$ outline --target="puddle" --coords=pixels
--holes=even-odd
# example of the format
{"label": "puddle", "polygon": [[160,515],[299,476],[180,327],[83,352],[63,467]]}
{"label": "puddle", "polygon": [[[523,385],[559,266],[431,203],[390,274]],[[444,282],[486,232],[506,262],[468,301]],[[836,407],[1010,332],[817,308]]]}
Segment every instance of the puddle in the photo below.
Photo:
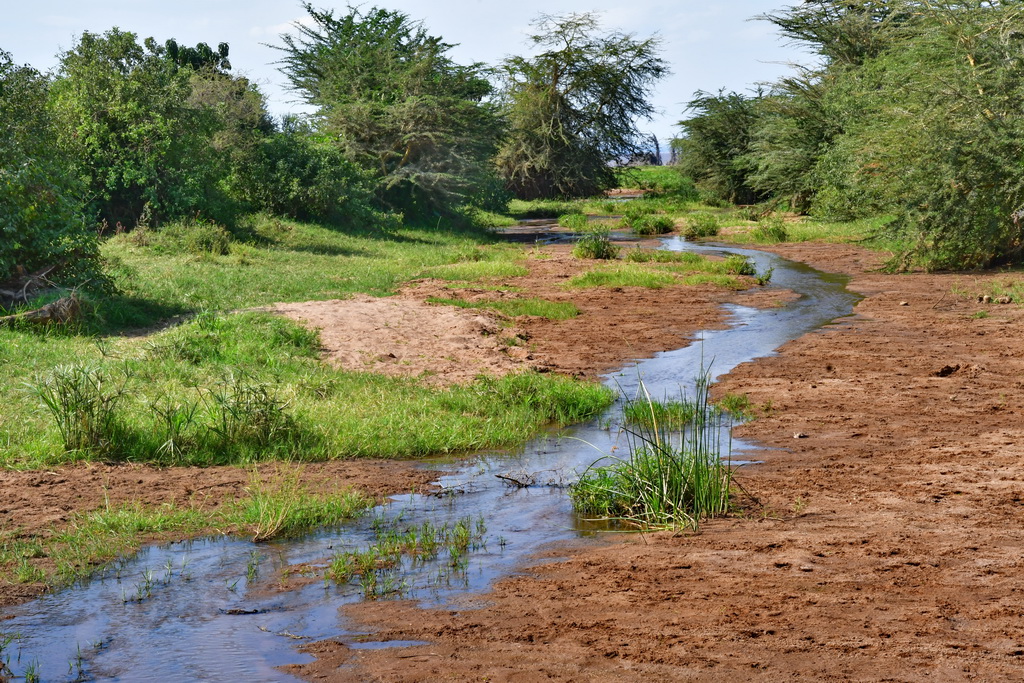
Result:
{"label": "puddle", "polygon": [[[297,680],[274,667],[311,660],[296,651],[297,644],[333,637],[355,648],[400,647],[410,643],[359,641],[367,634],[350,630],[337,614],[339,606],[364,599],[368,588],[355,580],[340,586],[322,581],[323,569],[335,553],[367,548],[386,530],[402,533],[427,521],[439,529],[467,523],[476,537],[458,558],[443,548],[433,560],[403,558],[392,573],[382,573],[373,594],[399,595],[431,605],[445,605],[486,590],[493,581],[516,571],[528,557],[552,543],[578,538],[605,527],[579,520],[561,487],[602,455],[626,450],[618,419],[620,404],[595,421],[559,432],[546,433],[515,452],[482,453],[474,459],[425,463],[446,472],[439,482],[448,493],[440,496],[405,495],[351,524],[298,540],[256,545],[239,539],[202,540],[148,548],[86,583],[15,608],[0,626],[0,633],[13,638],[0,653],[15,676],[33,670],[46,681],[133,680]],[[845,289],[846,280],[767,253],[717,245],[696,245],[675,237],[662,240],[666,249],[744,254],[762,271],[774,267],[772,284],[798,293],[800,298],[780,308],[763,310],[729,305],[730,328],[699,333],[691,346],[637,362],[605,379],[629,398],[635,395],[641,378],[653,398],[693,395],[692,380],[702,366],[709,366],[714,378],[749,360],[774,353],[780,345],[850,313],[858,297]],[[733,440],[734,464],[756,462],[756,448]],[[498,475],[520,480],[531,478],[535,485],[517,488]],[[563,232],[551,239],[568,239]]]}

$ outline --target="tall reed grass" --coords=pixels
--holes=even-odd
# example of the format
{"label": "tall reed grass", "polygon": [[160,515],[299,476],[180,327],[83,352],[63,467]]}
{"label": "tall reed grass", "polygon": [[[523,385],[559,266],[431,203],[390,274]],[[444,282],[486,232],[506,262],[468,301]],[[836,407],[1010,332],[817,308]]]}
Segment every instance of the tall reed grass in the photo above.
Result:
{"label": "tall reed grass", "polygon": [[723,442],[723,412],[709,401],[710,370],[702,368],[695,381],[695,397],[691,400],[684,398],[678,403],[687,407],[685,411],[661,411],[641,384],[642,396],[630,404],[626,410],[634,414],[647,412],[650,419],[636,420],[626,430],[629,443],[629,457],[606,456],[590,467],[569,491],[575,510],[582,514],[621,521],[643,528],[698,528],[702,520],[724,514],[729,510],[732,484],[731,445]]}

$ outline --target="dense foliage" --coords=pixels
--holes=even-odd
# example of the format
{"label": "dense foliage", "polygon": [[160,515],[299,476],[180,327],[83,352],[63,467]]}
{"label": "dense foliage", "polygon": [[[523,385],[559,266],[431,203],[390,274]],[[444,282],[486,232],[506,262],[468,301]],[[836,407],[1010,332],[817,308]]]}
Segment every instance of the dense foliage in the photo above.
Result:
{"label": "dense foliage", "polygon": [[[1024,248],[1024,120],[1021,116],[1024,97],[1024,3],[977,0],[955,3],[814,0],[765,16],[791,39],[806,44],[820,56],[821,64],[776,83],[767,97],[741,100],[749,116],[735,117],[728,98],[695,99],[694,117],[683,122],[687,137],[678,143],[685,163],[706,188],[729,200],[744,201],[722,178],[722,168],[742,171],[742,181],[755,193],[787,199],[796,209],[831,218],[847,219],[882,213],[892,217],[887,230],[904,245],[893,266],[906,267],[916,263],[931,268],[979,267],[1021,259]],[[723,137],[747,141],[725,156],[701,153]]]}
{"label": "dense foliage", "polygon": [[441,211],[486,193],[493,185],[489,162],[500,130],[496,108],[486,100],[492,90],[481,64],[459,65],[446,56],[452,46],[427,33],[423,26],[402,13],[373,7],[365,11],[353,7],[339,17],[330,11],[319,11],[306,3],[311,25],[297,24],[299,36],[283,35],[281,69],[304,100],[318,108],[318,130],[333,139],[343,156],[374,177],[376,193],[383,205],[417,215]]}
{"label": "dense foliage", "polygon": [[9,54],[0,51],[0,282],[7,280],[19,267],[28,271],[57,266],[76,284],[95,275],[91,271],[96,251],[95,236],[86,220],[82,199],[85,190],[74,175],[68,173],[60,150],[53,144],[56,128],[47,108],[49,82],[31,67],[15,65]]}
{"label": "dense foliage", "polygon": [[648,117],[655,111],[648,98],[655,82],[668,73],[667,65],[659,56],[659,39],[653,38],[642,40],[620,33],[601,33],[597,16],[591,13],[541,17],[534,25],[539,32],[530,37],[534,47],[545,49],[533,57],[510,57],[501,67],[509,129],[496,158],[497,167],[508,188],[522,199],[589,196],[614,186],[615,176],[609,164],[638,155],[641,142],[647,142],[637,128],[637,120]]}

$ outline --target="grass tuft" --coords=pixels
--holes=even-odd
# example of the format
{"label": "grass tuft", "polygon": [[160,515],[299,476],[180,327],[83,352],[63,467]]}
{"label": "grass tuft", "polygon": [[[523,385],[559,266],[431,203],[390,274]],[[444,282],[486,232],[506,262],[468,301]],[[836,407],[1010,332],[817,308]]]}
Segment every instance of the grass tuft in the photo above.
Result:
{"label": "grass tuft", "polygon": [[586,215],[582,213],[570,213],[559,216],[558,221],[559,226],[578,231],[586,230],[589,221]]}
{"label": "grass tuft", "polygon": [[763,243],[777,243],[789,241],[789,236],[783,216],[773,215],[759,219],[757,226],[750,232],[751,236],[756,242]]}
{"label": "grass tuft", "polygon": [[582,259],[600,259],[607,260],[617,258],[619,251],[619,247],[611,242],[610,231],[606,228],[596,228],[589,231],[575,243],[572,252],[574,257]]}
{"label": "grass tuft", "polygon": [[719,233],[720,227],[720,223],[718,217],[714,214],[707,212],[695,212],[686,218],[685,226],[683,230],[683,234],[686,239],[697,239],[715,236]]}
{"label": "grass tuft", "polygon": [[719,411],[709,400],[710,371],[705,369],[696,379],[696,394],[692,402],[684,398],[672,409],[659,409],[649,396],[634,407],[627,408],[635,417],[646,412],[650,414],[641,425],[627,432],[630,438],[630,452],[627,458],[605,458],[591,466],[569,491],[574,507],[582,514],[623,521],[641,528],[698,528],[702,520],[728,513],[733,471],[728,461],[723,461]]}
{"label": "grass tuft", "polygon": [[573,288],[606,287],[623,287],[632,286],[659,289],[676,283],[677,279],[671,273],[654,271],[632,263],[626,263],[592,270],[572,278],[566,283],[566,287]]}

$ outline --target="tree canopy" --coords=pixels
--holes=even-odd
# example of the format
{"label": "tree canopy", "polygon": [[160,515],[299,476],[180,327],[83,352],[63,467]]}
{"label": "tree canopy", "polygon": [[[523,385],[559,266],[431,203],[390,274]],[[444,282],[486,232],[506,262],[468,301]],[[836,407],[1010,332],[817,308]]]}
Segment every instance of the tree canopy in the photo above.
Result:
{"label": "tree canopy", "polygon": [[492,177],[489,164],[500,130],[496,108],[487,99],[492,90],[482,64],[458,65],[447,55],[452,46],[401,12],[373,7],[365,11],[354,7],[337,16],[330,10],[319,10],[306,3],[311,24],[296,24],[299,36],[283,35],[281,69],[295,90],[307,102],[317,107],[317,128],[330,137],[346,157],[374,177],[378,197],[385,206],[414,213],[435,212],[466,201],[486,190]]}
{"label": "tree canopy", "polygon": [[[977,0],[956,3],[814,0],[764,16],[790,38],[808,45],[823,61],[777,83],[742,122],[725,109],[701,109],[697,118],[684,121],[683,160],[700,179],[712,177],[722,158],[699,155],[707,145],[705,129],[733,127],[733,138],[748,140],[746,151],[735,156],[731,167],[745,170],[744,182],[758,194],[789,198],[795,208],[826,217],[844,219],[870,215],[889,215],[888,233],[903,246],[892,265],[904,268],[916,263],[929,268],[979,267],[1021,259],[1024,254],[1024,111],[1024,3]],[[724,184],[718,194],[736,200]]]}
{"label": "tree canopy", "polygon": [[94,276],[93,268],[96,254],[96,241],[84,211],[84,188],[76,176],[68,172],[61,150],[54,143],[56,127],[48,109],[49,81],[31,67],[16,65],[8,53],[0,51],[0,283],[12,276],[16,267],[34,270],[45,267],[59,267],[79,282]]}
{"label": "tree canopy", "polygon": [[623,161],[637,154],[645,137],[637,127],[638,120],[649,118],[654,111],[649,99],[654,84],[669,71],[660,54],[660,40],[655,37],[640,40],[631,35],[615,32],[602,33],[597,14],[585,13],[560,16],[543,15],[533,24],[537,32],[530,37],[534,47],[544,50],[533,57],[510,57],[500,68],[508,130],[495,161],[499,171],[508,188],[521,198],[575,197],[591,195],[613,186],[615,180],[610,164]]}

